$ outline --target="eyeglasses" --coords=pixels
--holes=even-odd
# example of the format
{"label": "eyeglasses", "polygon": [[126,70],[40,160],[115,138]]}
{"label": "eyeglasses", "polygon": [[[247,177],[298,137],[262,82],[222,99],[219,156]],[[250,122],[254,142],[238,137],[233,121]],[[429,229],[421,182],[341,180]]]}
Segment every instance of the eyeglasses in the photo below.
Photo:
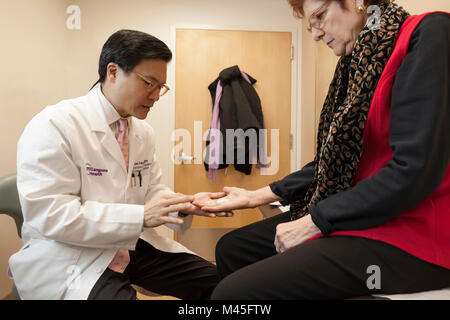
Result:
{"label": "eyeglasses", "polygon": [[312,31],[312,28],[318,29],[322,29],[324,25],[326,15],[327,15],[328,6],[330,5],[331,1],[327,0],[317,9],[312,13],[309,19],[309,22],[308,31]]}
{"label": "eyeglasses", "polygon": [[131,71],[140,77],[146,84],[148,88],[149,92],[152,92],[158,88],[159,88],[159,96],[162,96],[166,94],[170,89],[167,85],[163,84],[161,84],[157,81],[153,79],[153,80],[146,79],[143,75],[135,71]]}

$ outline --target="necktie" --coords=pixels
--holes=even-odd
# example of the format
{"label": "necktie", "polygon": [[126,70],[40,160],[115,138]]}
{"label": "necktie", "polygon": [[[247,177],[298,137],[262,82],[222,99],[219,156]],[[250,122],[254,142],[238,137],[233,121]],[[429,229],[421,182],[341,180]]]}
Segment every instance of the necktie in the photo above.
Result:
{"label": "necktie", "polygon": [[127,119],[122,118],[118,120],[118,126],[119,130],[118,134],[117,139],[118,142],[124,158],[127,170],[128,170],[129,153],[128,146],[129,148],[127,129]]}
{"label": "necktie", "polygon": [[[128,151],[128,144],[127,123],[127,119],[118,119],[118,126],[119,130],[117,137],[117,139],[125,161],[127,170],[128,172],[128,162],[129,156]],[[128,250],[119,249],[116,254],[114,258],[111,262],[108,267],[112,270],[119,273],[123,273],[129,263],[130,259]]]}

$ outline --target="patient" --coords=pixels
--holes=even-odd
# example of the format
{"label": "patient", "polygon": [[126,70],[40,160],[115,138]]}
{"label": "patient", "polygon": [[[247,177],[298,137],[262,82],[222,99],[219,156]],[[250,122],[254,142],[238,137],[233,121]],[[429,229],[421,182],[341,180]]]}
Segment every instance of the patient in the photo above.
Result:
{"label": "patient", "polygon": [[[226,197],[219,199],[195,199],[194,203],[204,211],[219,212],[255,207],[278,200],[290,205],[290,211],[230,232],[219,241],[216,250],[216,261],[221,281],[212,294],[212,299],[340,299],[373,294],[410,293],[450,287],[450,174],[448,170],[450,155],[450,139],[448,133],[450,118],[449,92],[450,82],[450,19],[448,13],[435,13],[413,16],[391,1],[375,0],[288,0],[296,15],[306,20],[314,40],[323,42],[340,57],[323,108],[319,124],[315,159],[300,170],[263,188],[251,191],[235,187],[224,187]],[[367,12],[370,5],[376,5],[379,10]]]}

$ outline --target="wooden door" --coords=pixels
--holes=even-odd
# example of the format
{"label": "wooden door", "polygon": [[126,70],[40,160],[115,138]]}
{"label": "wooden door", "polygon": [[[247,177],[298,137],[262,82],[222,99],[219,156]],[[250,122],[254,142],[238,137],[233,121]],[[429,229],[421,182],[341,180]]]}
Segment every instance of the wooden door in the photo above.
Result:
{"label": "wooden door", "polygon": [[[221,191],[224,186],[235,186],[253,190],[264,186],[289,174],[290,168],[291,80],[291,33],[287,32],[226,31],[219,30],[176,29],[176,84],[175,129],[181,134],[175,137],[175,144],[183,147],[175,148],[174,158],[178,159],[180,152],[196,157],[190,164],[175,164],[174,172],[175,178],[174,191],[186,194],[193,194],[203,191]],[[235,170],[232,164],[225,170],[219,170],[218,180],[210,180],[203,164],[203,157],[205,149],[205,132],[210,129],[212,114],[212,100],[207,87],[218,77],[221,70],[238,64],[241,70],[247,73],[257,80],[254,86],[261,99],[266,128],[268,129],[267,142],[268,157],[275,158],[269,151],[278,149],[278,170],[269,175],[262,175],[260,170],[253,165],[251,175],[246,175]],[[258,209],[236,210],[233,218],[215,218],[194,217],[192,228],[237,228],[261,219],[262,217]],[[278,129],[279,138],[272,147],[271,139],[277,135],[270,129]]]}

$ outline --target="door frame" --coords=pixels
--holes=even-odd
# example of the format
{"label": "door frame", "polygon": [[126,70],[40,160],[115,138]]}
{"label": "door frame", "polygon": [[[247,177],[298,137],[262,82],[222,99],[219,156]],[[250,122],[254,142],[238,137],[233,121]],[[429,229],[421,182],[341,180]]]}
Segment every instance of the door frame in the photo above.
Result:
{"label": "door frame", "polygon": [[[171,26],[170,44],[173,49],[173,63],[169,64],[168,69],[168,75],[173,81],[174,92],[176,92],[175,82],[176,84],[176,33],[178,29],[216,30],[225,31],[249,31],[272,32],[287,32],[291,33],[291,46],[293,49],[291,65],[291,135],[293,139],[292,144],[292,148],[290,151],[290,173],[301,169],[301,121],[302,117],[301,92],[301,73],[301,64],[298,62],[301,61],[302,47],[301,31],[302,23],[298,27],[276,26],[233,26],[211,25],[192,25],[180,24]],[[169,120],[168,124],[170,132],[174,132],[175,128],[175,95],[173,95],[169,110]],[[173,189],[175,184],[174,167],[171,157],[171,153],[169,151],[167,161],[170,163],[168,175],[169,186]],[[171,140],[171,149],[174,143]]]}

